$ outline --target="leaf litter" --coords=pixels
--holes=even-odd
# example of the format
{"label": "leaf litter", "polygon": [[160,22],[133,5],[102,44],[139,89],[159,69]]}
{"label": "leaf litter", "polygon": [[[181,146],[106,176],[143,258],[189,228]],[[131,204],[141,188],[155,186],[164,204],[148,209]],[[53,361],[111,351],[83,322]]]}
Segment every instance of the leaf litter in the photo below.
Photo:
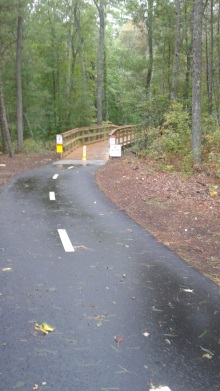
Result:
{"label": "leaf litter", "polygon": [[[159,166],[158,162],[146,159],[142,160],[136,158],[128,152],[118,161],[112,161],[101,169],[96,175],[98,184],[107,196],[137,222],[154,235],[161,242],[165,244],[189,263],[190,267],[195,267],[220,285],[219,257],[220,242],[216,239],[219,234],[219,214],[220,190],[213,187],[220,184],[208,173],[203,172],[195,173],[186,177],[181,176],[177,169],[177,173],[164,171]],[[139,167],[140,177],[145,179],[140,182],[136,180],[135,166]],[[123,176],[130,177],[129,181],[122,180]],[[210,197],[210,189],[217,193]],[[128,232],[130,227],[126,227]]]}
{"label": "leaf litter", "polygon": [[118,345],[118,350],[119,348],[120,342],[121,344],[124,340],[124,339],[121,335],[120,337],[115,336],[114,339],[117,343]]}
{"label": "leaf litter", "polygon": [[103,315],[96,315],[92,318],[95,322],[96,320],[96,323],[97,327],[101,327],[103,323],[102,322],[110,321],[108,320],[110,319],[106,319],[111,316],[115,316],[116,315],[105,314]]}
{"label": "leaf litter", "polygon": [[40,324],[36,323],[35,324],[35,330],[37,331],[41,331],[46,334],[50,333],[48,332],[52,332],[56,329],[55,328],[48,324],[44,322]]}
{"label": "leaf litter", "polygon": [[203,354],[202,357],[205,358],[212,359],[213,356],[207,353],[205,354]]}

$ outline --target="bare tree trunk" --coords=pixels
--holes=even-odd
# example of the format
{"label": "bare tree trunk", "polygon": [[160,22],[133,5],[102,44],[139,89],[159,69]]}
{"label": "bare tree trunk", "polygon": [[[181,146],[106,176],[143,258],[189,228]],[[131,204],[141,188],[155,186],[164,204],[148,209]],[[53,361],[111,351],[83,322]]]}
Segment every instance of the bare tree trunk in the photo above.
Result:
{"label": "bare tree trunk", "polygon": [[148,96],[148,94],[150,89],[153,71],[153,0],[148,0],[148,15],[146,21],[146,25],[148,33],[148,56],[149,54],[148,67],[146,83],[146,92]]}
{"label": "bare tree trunk", "polygon": [[76,50],[75,49],[74,42],[74,38],[75,34],[74,33],[72,24],[71,23],[69,31],[68,44],[68,69],[66,85],[66,92],[68,105],[67,106],[66,119],[65,124],[66,122],[66,127],[68,127],[70,123],[71,113],[71,95],[73,91],[74,87],[75,77],[75,69],[76,59],[78,51]]}
{"label": "bare tree trunk", "polygon": [[[51,134],[60,132],[60,88],[60,53],[57,49],[58,44],[57,40],[56,23],[56,9],[55,4],[52,4],[52,7],[48,8],[48,19],[50,23],[51,39],[51,49],[52,57],[51,55],[52,63],[51,81],[52,89],[52,96],[53,118],[53,124],[50,120],[48,123],[48,135],[50,136]],[[49,1],[48,4],[49,6]]]}
{"label": "bare tree trunk", "polygon": [[210,88],[210,67],[209,52],[208,35],[208,28],[207,24],[209,25],[209,23],[207,23],[205,25],[205,41],[206,43],[205,48],[206,66],[206,85],[207,89],[208,105],[208,109],[210,110],[211,93]]}
{"label": "bare tree trunk", "polygon": [[0,124],[3,137],[4,138],[6,139],[8,147],[9,155],[11,157],[15,156],[14,155],[13,147],[12,144],[11,137],[9,129],[6,115],[6,111],[5,107],[3,91],[1,75],[1,69],[0,71]]}
{"label": "bare tree trunk", "polygon": [[175,37],[174,50],[173,67],[172,76],[171,93],[170,97],[173,101],[176,97],[176,91],[178,83],[179,60],[180,52],[180,18],[181,20],[180,13],[180,2],[179,0],[175,0]]}
{"label": "bare tree trunk", "polygon": [[107,62],[106,55],[106,51],[104,48],[104,66],[103,73],[104,71],[103,86],[103,117],[105,122],[109,121],[108,120],[108,107],[107,90]]}
{"label": "bare tree trunk", "polygon": [[[220,43],[218,38],[216,45],[217,47],[217,61],[216,59],[217,65],[216,69],[217,77],[216,88],[218,92],[220,89]],[[217,24],[217,35],[219,38],[220,30],[220,0],[218,2],[218,7]],[[216,110],[218,121],[219,123],[219,113],[220,115],[219,106],[219,95],[218,93],[216,99],[217,103],[216,106]]]}
{"label": "bare tree trunk", "polygon": [[7,150],[7,146],[6,144],[7,142],[5,134],[3,131],[3,129],[1,125],[1,122],[0,124],[1,131],[2,147],[2,154],[5,155]]}
{"label": "bare tree trunk", "polygon": [[95,3],[99,13],[100,24],[99,35],[98,57],[97,68],[97,125],[101,125],[103,116],[102,110],[103,88],[103,71],[104,53],[104,49],[105,27],[105,20],[104,1],[100,0],[99,5],[96,0],[94,0]]}
{"label": "bare tree trunk", "polygon": [[185,85],[184,98],[188,101],[190,93],[190,80],[192,65],[192,45],[193,47],[192,41],[193,37],[191,36],[194,34],[191,34],[190,42],[188,41],[188,37],[186,33],[186,48],[187,46],[186,53],[186,66],[185,81]]}
{"label": "bare tree trunk", "polygon": [[214,23],[213,6],[213,0],[211,0],[210,5],[210,19],[211,17],[210,24],[210,42],[209,59],[210,59],[208,79],[209,81],[209,114],[212,114],[213,106],[213,49],[214,43],[213,45],[214,35],[213,27]]}
{"label": "bare tree trunk", "polygon": [[77,14],[78,6],[78,1],[76,1],[76,3],[74,7],[74,18],[77,29],[78,35],[78,43],[79,61],[81,69],[83,84],[83,92],[86,93],[86,75],[85,68],[83,60],[82,49],[82,36],[81,29],[80,20]]}
{"label": "bare tree trunk", "polygon": [[[218,86],[220,90],[220,43],[218,38],[217,42],[217,46],[218,60]],[[217,35],[219,38],[220,34],[220,0],[219,0],[218,5],[218,20]]]}
{"label": "bare tree trunk", "polygon": [[19,152],[23,151],[23,117],[22,96],[22,78],[21,74],[22,58],[22,27],[23,23],[22,10],[22,4],[20,0],[18,3],[18,19],[17,38],[17,42],[16,63],[16,86],[17,108],[17,136],[18,150]]}
{"label": "bare tree trunk", "polygon": [[193,58],[192,81],[192,151],[193,157],[195,162],[200,163],[201,161],[201,81],[202,59],[202,0],[195,0],[194,5],[194,10],[193,33]]}

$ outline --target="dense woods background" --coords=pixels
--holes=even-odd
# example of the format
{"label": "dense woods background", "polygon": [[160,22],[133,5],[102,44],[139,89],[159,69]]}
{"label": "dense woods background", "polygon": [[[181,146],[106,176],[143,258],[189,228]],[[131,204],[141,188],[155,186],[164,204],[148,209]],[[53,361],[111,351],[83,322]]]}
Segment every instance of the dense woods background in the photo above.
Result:
{"label": "dense woods background", "polygon": [[0,0],[0,102],[1,150],[13,156],[14,150],[22,151],[24,147],[24,140],[54,140],[55,134],[75,127],[107,122],[118,124],[144,123],[148,130],[148,138],[138,145],[135,149],[164,159],[170,155],[178,157],[185,166],[203,161],[213,165],[216,175],[220,177],[220,40],[220,2],[213,0],[155,0],[120,0]]}

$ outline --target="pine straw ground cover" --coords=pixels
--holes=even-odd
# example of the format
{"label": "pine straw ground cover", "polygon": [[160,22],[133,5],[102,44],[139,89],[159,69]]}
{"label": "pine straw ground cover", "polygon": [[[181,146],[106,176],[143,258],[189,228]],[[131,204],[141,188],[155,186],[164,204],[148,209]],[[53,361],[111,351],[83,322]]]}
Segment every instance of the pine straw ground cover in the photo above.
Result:
{"label": "pine straw ground cover", "polygon": [[[181,173],[161,171],[154,162],[138,159],[128,154],[120,159],[112,159],[98,171],[96,176],[97,182],[104,193],[133,219],[156,237],[158,241],[163,243],[202,273],[220,285],[220,184],[218,180],[205,173],[197,173],[184,178]],[[212,188],[219,185],[218,189]]]}

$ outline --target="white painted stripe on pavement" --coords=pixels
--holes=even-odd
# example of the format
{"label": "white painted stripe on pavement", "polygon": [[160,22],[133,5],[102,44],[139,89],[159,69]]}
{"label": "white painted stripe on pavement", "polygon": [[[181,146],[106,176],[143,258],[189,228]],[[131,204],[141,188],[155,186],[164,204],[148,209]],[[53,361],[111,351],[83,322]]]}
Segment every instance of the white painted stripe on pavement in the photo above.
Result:
{"label": "white painted stripe on pavement", "polygon": [[71,169],[75,167],[73,166],[71,166],[66,169]]}
{"label": "white painted stripe on pavement", "polygon": [[53,177],[53,179],[57,179],[59,175],[60,174],[55,174]]}
{"label": "white painted stripe on pavement", "polygon": [[52,202],[53,201],[55,200],[55,193],[53,192],[49,192],[49,198]]}
{"label": "white painted stripe on pavement", "polygon": [[58,229],[58,232],[62,243],[65,251],[68,252],[73,252],[75,251],[74,247],[73,247],[71,242],[65,229]]}
{"label": "white painted stripe on pavement", "polygon": [[158,388],[152,388],[148,391],[171,391],[169,387],[165,386],[161,386]]}

